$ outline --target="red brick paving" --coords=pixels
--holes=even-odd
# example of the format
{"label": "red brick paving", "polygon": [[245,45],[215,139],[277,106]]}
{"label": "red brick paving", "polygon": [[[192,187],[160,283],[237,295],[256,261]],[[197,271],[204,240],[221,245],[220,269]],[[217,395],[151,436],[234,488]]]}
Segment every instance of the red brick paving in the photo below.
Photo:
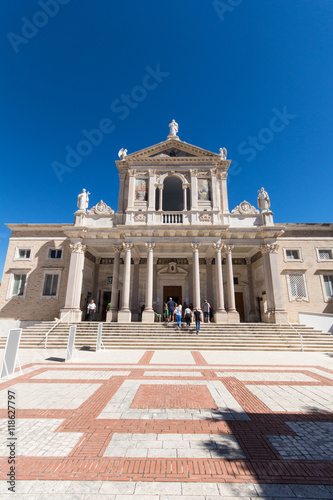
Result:
{"label": "red brick paving", "polygon": [[[67,458],[19,457],[17,461],[18,479],[69,480],[168,481],[250,482],[289,484],[318,484],[333,485],[333,461],[295,460],[283,460],[265,435],[295,435],[286,422],[297,421],[333,422],[333,414],[325,412],[306,413],[302,412],[273,412],[245,387],[249,385],[332,386],[333,380],[313,372],[311,367],[297,367],[297,371],[286,367],[281,372],[302,373],[313,378],[316,382],[290,382],[240,381],[231,376],[219,379],[250,417],[250,421],[233,420],[227,421],[217,419],[192,420],[97,419],[98,416],[126,379],[135,380],[151,380],[151,384],[140,385],[131,408],[216,408],[216,404],[205,385],[169,385],[155,384],[145,369],[138,367],[151,363],[154,351],[147,351],[136,365],[131,368],[129,377],[118,375],[107,380],[75,379],[34,379],[33,377],[48,370],[96,370],[96,365],[80,367],[71,364],[56,366],[52,364],[28,364],[37,368],[33,371],[1,384],[2,390],[20,383],[94,383],[99,384],[94,393],[76,410],[36,409],[18,409],[18,417],[31,419],[54,418],[65,419],[56,432],[79,432],[84,434]],[[245,455],[245,460],[205,459],[126,458],[122,457],[114,458],[103,457],[106,448],[114,433],[228,434],[235,436]],[[196,364],[204,367],[198,374],[201,380],[216,380],[216,371],[269,372],[270,366],[237,368],[230,365],[212,369],[198,351],[191,351]],[[6,479],[8,464],[6,457],[0,459],[0,479]],[[187,372],[193,370],[193,364],[176,370],[185,374],[176,380],[188,380]],[[113,366],[103,365],[99,370],[114,371]],[[7,410],[0,410],[0,418],[7,418]],[[314,367],[332,375],[332,370]]]}
{"label": "red brick paving", "polygon": [[182,409],[218,409],[207,387],[203,386],[179,385],[165,385],[156,384],[152,385],[141,385],[138,390],[130,408],[149,409],[169,409],[173,408]]}

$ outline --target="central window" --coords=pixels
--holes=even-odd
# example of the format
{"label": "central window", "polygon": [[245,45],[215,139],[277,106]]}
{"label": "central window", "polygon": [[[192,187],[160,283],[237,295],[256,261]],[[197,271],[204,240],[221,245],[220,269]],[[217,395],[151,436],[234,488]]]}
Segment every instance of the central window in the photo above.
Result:
{"label": "central window", "polygon": [[163,201],[163,211],[172,212],[178,211],[182,211],[184,207],[183,199],[183,195],[182,182],[178,177],[172,176],[168,177],[164,180]]}

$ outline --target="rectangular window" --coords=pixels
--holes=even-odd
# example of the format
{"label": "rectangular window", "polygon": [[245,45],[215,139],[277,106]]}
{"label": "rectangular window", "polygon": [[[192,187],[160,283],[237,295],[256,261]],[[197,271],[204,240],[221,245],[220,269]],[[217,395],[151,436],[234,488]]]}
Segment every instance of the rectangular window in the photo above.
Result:
{"label": "rectangular window", "polygon": [[333,275],[325,275],[323,276],[324,288],[326,298],[333,298]]}
{"label": "rectangular window", "polygon": [[330,249],[319,249],[318,252],[319,260],[331,260],[333,259],[332,250]]}
{"label": "rectangular window", "polygon": [[18,249],[17,258],[22,259],[30,259],[31,253],[31,249]]}
{"label": "rectangular window", "polygon": [[299,250],[293,249],[286,249],[285,253],[286,257],[286,260],[300,260],[300,254]]}
{"label": "rectangular window", "polygon": [[49,252],[49,258],[52,259],[61,259],[62,255],[62,250],[60,249],[50,249]]}
{"label": "rectangular window", "polygon": [[303,274],[290,274],[289,277],[289,282],[291,298],[293,299],[300,298],[306,298],[307,294],[306,295],[306,290],[304,276]]}
{"label": "rectangular window", "polygon": [[13,277],[12,296],[23,296],[26,279],[26,274],[14,274]]}
{"label": "rectangular window", "polygon": [[58,274],[46,274],[45,277],[43,293],[43,296],[55,296],[57,295],[57,291],[58,279],[59,278]]}

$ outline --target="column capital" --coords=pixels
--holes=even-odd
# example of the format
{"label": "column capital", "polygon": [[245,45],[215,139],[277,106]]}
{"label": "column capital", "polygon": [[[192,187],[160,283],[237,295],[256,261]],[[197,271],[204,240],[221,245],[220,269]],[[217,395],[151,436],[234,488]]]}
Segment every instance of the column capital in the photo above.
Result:
{"label": "column capital", "polygon": [[123,248],[123,246],[119,245],[114,245],[111,247],[114,251],[115,252],[121,252]]}
{"label": "column capital", "polygon": [[187,183],[183,183],[182,185],[182,189],[184,190],[188,188],[190,188],[190,184],[186,182]]}
{"label": "column capital", "polygon": [[71,254],[72,253],[84,253],[86,250],[86,245],[84,245],[80,242],[75,242],[77,243],[70,243],[69,245]]}
{"label": "column capital", "polygon": [[125,251],[126,252],[132,250],[133,246],[134,247],[133,243],[125,242],[123,242],[123,248]]}
{"label": "column capital", "polygon": [[146,246],[148,252],[153,251],[154,247],[155,247],[155,243],[147,242],[149,243],[145,243],[145,247]]}
{"label": "column capital", "polygon": [[262,253],[278,253],[279,245],[276,243],[272,243],[274,244],[268,244],[262,245],[259,247]]}
{"label": "column capital", "polygon": [[215,242],[217,243],[213,243],[212,245],[215,250],[220,252],[222,250],[223,246],[221,242]]}
{"label": "column capital", "polygon": [[200,245],[200,243],[191,243],[192,250],[195,251],[199,249]]}
{"label": "column capital", "polygon": [[228,254],[230,254],[234,248],[234,245],[222,245],[222,251]]}

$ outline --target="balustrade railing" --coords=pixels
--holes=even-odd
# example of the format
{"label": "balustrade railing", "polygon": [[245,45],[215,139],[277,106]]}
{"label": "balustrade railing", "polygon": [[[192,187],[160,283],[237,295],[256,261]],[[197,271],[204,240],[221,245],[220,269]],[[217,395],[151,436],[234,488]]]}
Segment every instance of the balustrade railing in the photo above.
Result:
{"label": "balustrade railing", "polygon": [[183,222],[183,214],[181,213],[163,213],[162,215],[163,219],[162,220],[164,224],[182,224]]}

